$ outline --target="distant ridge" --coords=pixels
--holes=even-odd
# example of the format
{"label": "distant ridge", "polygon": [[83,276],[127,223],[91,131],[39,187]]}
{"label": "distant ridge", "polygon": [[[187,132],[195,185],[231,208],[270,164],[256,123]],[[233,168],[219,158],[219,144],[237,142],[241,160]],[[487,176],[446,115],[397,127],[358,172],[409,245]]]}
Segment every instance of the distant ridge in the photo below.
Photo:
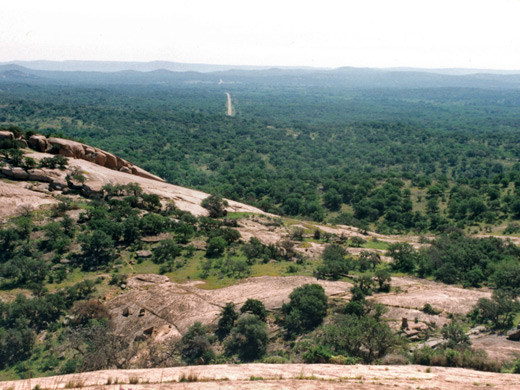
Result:
{"label": "distant ridge", "polygon": [[[360,89],[474,88],[487,89],[520,89],[520,73],[502,74],[494,72],[466,73],[470,70],[458,69],[451,69],[440,71],[410,68],[400,68],[386,69],[343,67],[335,69],[303,68],[284,68],[234,69],[211,71],[209,67],[204,71],[188,70],[189,66],[184,71],[161,68],[150,70],[138,70],[134,69],[116,70],[115,66],[111,67],[112,71],[76,70],[36,70],[14,63],[0,64],[0,83],[12,83],[68,85],[159,85],[163,86],[182,85],[211,85],[218,87],[222,84],[232,84],[244,86],[295,87],[318,87]],[[160,62],[141,63],[141,69],[150,68],[165,64]],[[126,67],[128,63],[113,63],[120,67]]]}
{"label": "distant ridge", "polygon": [[185,72],[190,71],[203,73],[234,70],[246,70],[244,71],[277,69],[286,70],[312,70],[316,71],[325,70],[361,70],[366,71],[370,70],[388,72],[414,72],[431,73],[445,75],[463,75],[482,74],[509,75],[520,74],[520,70],[509,70],[458,68],[426,68],[404,67],[375,68],[346,66],[337,68],[323,67],[297,66],[272,66],[238,65],[187,63],[168,61],[151,61],[147,62],[131,61],[102,61],[80,60],[53,61],[49,60],[34,60],[32,61],[18,61],[0,62],[0,65],[18,65],[29,69],[47,71],[71,71],[94,72],[116,72],[132,70],[132,71],[147,72],[158,70],[166,70],[174,72]]}
{"label": "distant ridge", "polygon": [[[28,69],[50,71],[74,71],[97,72],[117,72],[130,70],[142,72],[148,72],[158,70],[166,70],[176,72],[182,72],[191,71],[204,73],[211,72],[233,70],[264,70],[272,68],[274,66],[249,66],[227,65],[197,64],[199,63],[184,63],[168,61],[135,62],[115,61],[82,61],[78,60],[58,61],[36,60],[34,61],[22,61],[0,62],[0,65],[7,65],[12,64],[22,66]],[[304,67],[276,67],[282,69],[327,69],[325,68]]]}

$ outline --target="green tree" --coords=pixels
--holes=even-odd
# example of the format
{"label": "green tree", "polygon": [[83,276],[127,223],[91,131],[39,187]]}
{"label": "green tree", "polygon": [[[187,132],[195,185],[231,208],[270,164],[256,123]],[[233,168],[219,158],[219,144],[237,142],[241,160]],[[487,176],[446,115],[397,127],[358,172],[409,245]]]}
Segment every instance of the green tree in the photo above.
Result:
{"label": "green tree", "polygon": [[225,240],[221,237],[214,237],[209,240],[208,245],[206,249],[206,256],[211,257],[218,257],[223,255],[227,246],[227,244]]}
{"label": "green tree", "polygon": [[289,335],[294,335],[309,331],[315,328],[321,324],[327,313],[328,304],[328,300],[323,287],[317,284],[306,284],[293,290],[289,297],[291,302],[282,306],[282,311],[285,315],[284,325]]}
{"label": "green tree", "polygon": [[211,195],[202,201],[201,206],[207,209],[211,218],[218,218],[223,217],[227,215],[227,211],[224,208],[228,206],[228,202],[222,199],[222,197],[215,195]]}
{"label": "green tree", "polygon": [[220,314],[216,333],[220,340],[224,339],[230,332],[239,316],[235,309],[235,305],[232,303],[227,303],[223,309]]}
{"label": "green tree", "polygon": [[464,331],[461,325],[456,323],[452,322],[450,324],[444,327],[441,331],[444,340],[446,340],[445,345],[448,348],[452,348],[460,347],[464,348],[470,346],[471,342],[468,335]]}
{"label": "green tree", "polygon": [[501,290],[494,290],[491,299],[485,298],[480,298],[474,308],[472,315],[476,318],[485,323],[490,322],[495,329],[507,329],[512,326],[514,317],[516,313],[520,312],[520,305],[513,294],[507,291]]}
{"label": "green tree", "polygon": [[159,246],[153,249],[153,254],[152,261],[158,264],[161,264],[175,260],[175,258],[181,254],[181,249],[172,239],[168,239],[160,242]]}
{"label": "green tree", "polygon": [[331,188],[324,194],[323,199],[324,204],[329,210],[334,211],[338,211],[341,207],[342,201],[342,197],[335,188]]}
{"label": "green tree", "polygon": [[335,280],[348,275],[353,266],[351,258],[346,258],[347,252],[344,248],[337,244],[326,245],[323,254],[323,264],[317,268],[315,274],[318,279],[330,279]]}
{"label": "green tree", "polygon": [[400,243],[395,243],[389,246],[388,251],[388,255],[393,258],[394,261],[392,265],[393,268],[399,271],[406,272],[412,272],[415,268],[417,261],[417,253],[411,244],[406,243],[398,242]]}
{"label": "green tree", "polygon": [[240,309],[241,314],[242,313],[249,313],[257,316],[261,319],[259,320],[265,321],[267,316],[267,312],[264,305],[261,301],[254,299],[249,298]]}
{"label": "green tree", "polygon": [[101,230],[97,230],[90,234],[84,234],[79,237],[83,253],[84,259],[83,267],[87,268],[94,266],[104,265],[112,261],[115,257],[114,242],[111,237]]}
{"label": "green tree", "polygon": [[190,365],[205,364],[210,364],[215,357],[215,354],[212,348],[213,337],[208,327],[203,325],[199,322],[195,322],[182,337],[178,344],[178,348],[182,357],[183,361]]}
{"label": "green tree", "polygon": [[226,343],[226,348],[229,353],[238,353],[240,359],[244,361],[251,361],[262,357],[265,353],[269,339],[268,334],[267,324],[261,320],[258,316],[246,313],[246,314],[241,315],[237,322],[236,327],[232,329],[230,336]]}

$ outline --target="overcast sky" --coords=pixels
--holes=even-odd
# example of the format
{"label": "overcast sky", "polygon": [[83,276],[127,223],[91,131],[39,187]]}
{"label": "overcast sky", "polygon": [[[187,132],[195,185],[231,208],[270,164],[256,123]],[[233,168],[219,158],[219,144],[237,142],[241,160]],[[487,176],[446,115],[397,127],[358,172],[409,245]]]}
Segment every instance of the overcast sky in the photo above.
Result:
{"label": "overcast sky", "polygon": [[458,67],[504,69],[520,69],[520,0],[345,0],[341,1],[269,0],[172,0],[168,1],[70,0],[15,0],[2,2],[0,13],[0,61],[45,59],[52,60],[100,60],[141,61],[162,60],[199,63],[245,65],[300,65],[334,67],[346,66],[392,67],[397,66],[432,67]]}

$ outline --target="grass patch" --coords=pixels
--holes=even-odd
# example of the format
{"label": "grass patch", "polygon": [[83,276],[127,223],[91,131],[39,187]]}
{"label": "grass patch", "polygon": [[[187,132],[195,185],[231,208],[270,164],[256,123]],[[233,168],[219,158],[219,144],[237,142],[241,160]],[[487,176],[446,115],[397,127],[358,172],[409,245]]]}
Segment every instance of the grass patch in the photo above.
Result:
{"label": "grass patch", "polygon": [[385,250],[389,249],[388,248],[391,244],[388,243],[383,241],[367,241],[365,244],[361,245],[361,248],[372,249]]}

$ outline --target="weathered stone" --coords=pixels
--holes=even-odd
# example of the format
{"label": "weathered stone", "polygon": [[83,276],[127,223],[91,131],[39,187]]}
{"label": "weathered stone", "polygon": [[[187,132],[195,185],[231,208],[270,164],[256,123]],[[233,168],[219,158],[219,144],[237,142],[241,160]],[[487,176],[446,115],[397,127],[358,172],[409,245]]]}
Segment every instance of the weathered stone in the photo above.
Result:
{"label": "weathered stone", "polygon": [[106,154],[103,152],[99,150],[96,150],[95,153],[94,158],[94,162],[98,165],[105,166],[107,158]]}
{"label": "weathered stone", "polygon": [[512,330],[507,333],[507,339],[513,341],[520,341],[520,328],[518,328],[513,330]]}
{"label": "weathered stone", "polygon": [[158,285],[163,284],[170,283],[170,279],[165,275],[149,274],[141,274],[129,279],[128,283],[130,287],[135,288],[139,288],[152,285]]}
{"label": "weathered stone", "polygon": [[75,190],[82,190],[84,184],[80,181],[72,179],[69,178],[67,181],[69,187]]}
{"label": "weathered stone", "polygon": [[56,190],[61,191],[68,187],[68,186],[65,180],[61,179],[57,179],[53,181],[52,181],[49,186],[50,190]]}
{"label": "weathered stone", "polygon": [[58,149],[58,154],[62,155],[66,157],[72,157],[80,159],[85,159],[85,152],[84,145],[78,142],[63,139],[59,138],[48,138],[48,142],[54,147]]}
{"label": "weathered stone", "polygon": [[12,168],[10,167],[3,167],[1,170],[2,174],[8,177],[13,177],[13,175]]}
{"label": "weathered stone", "polygon": [[88,197],[92,197],[101,196],[103,192],[103,183],[100,181],[88,181],[82,185],[82,189],[81,190],[83,195]]}
{"label": "weathered stone", "polygon": [[29,173],[24,169],[20,167],[14,167],[12,168],[11,169],[12,173],[12,177],[16,179],[23,180],[27,180],[29,177]]}
{"label": "weathered stone", "polygon": [[9,131],[0,131],[0,141],[3,140],[14,140],[15,138],[13,133]]}
{"label": "weathered stone", "polygon": [[92,162],[94,162],[96,157],[96,150],[90,146],[84,145],[85,155],[85,160]]}
{"label": "weathered stone", "polygon": [[128,162],[117,156],[116,157],[116,163],[117,165],[116,169],[119,170],[128,164]]}
{"label": "weathered stone", "polygon": [[28,142],[30,147],[35,150],[39,152],[46,152],[50,146],[48,141],[46,137],[42,135],[34,135],[30,137]]}
{"label": "weathered stone", "polygon": [[204,241],[194,241],[190,243],[198,250],[206,250],[207,248],[207,243]]}
{"label": "weathered stone", "polygon": [[47,182],[51,182],[55,179],[54,178],[48,174],[48,173],[41,169],[33,169],[28,171],[29,177],[28,179],[32,181]]}
{"label": "weathered stone", "polygon": [[117,170],[117,158],[113,154],[105,152],[106,160],[104,166],[110,169]]}
{"label": "weathered stone", "polygon": [[132,172],[132,171],[129,167],[125,166],[123,166],[120,170],[120,172],[127,173],[131,174]]}
{"label": "weathered stone", "polygon": [[483,333],[487,331],[487,329],[486,327],[481,325],[482,326],[478,326],[469,330],[467,333],[468,336],[477,335]]}
{"label": "weathered stone", "polygon": [[152,251],[148,250],[140,250],[136,252],[136,256],[142,258],[148,258],[152,256],[153,255]]}

